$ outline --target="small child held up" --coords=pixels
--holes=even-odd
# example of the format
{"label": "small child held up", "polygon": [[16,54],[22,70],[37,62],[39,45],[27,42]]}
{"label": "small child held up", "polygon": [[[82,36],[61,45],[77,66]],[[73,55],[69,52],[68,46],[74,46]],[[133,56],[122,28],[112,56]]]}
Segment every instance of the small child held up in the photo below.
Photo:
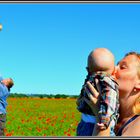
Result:
{"label": "small child held up", "polygon": [[[108,49],[104,48],[97,48],[91,52],[88,57],[87,67],[87,71],[88,73],[83,86],[82,87],[81,92],[77,100],[77,108],[82,114],[81,120],[78,125],[77,128],[77,136],[91,136],[93,132],[94,127],[96,123],[96,121],[95,117],[99,117],[99,123],[96,125],[100,128],[99,129],[103,130],[107,129],[110,124],[110,136],[115,136],[114,129],[115,125],[117,122],[119,114],[118,112],[119,106],[119,102],[118,85],[115,80],[114,74],[115,70],[114,56],[113,55]],[[99,84],[101,89],[101,94],[98,96],[100,97],[99,108],[98,116],[94,116],[96,115],[92,113],[92,111],[88,105],[83,99],[82,97],[86,97],[88,100],[88,98],[87,94],[85,90],[87,81],[89,81],[97,90],[98,92],[97,85],[98,84]]]}

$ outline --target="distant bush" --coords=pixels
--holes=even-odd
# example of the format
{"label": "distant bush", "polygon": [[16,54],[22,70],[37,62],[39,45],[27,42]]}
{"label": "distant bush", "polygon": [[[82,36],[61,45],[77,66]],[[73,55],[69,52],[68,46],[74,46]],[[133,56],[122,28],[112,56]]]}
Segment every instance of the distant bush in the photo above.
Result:
{"label": "distant bush", "polygon": [[53,97],[58,98],[67,98],[69,96],[62,94],[57,94]]}
{"label": "distant bush", "polygon": [[12,93],[8,96],[11,97],[29,97],[34,98],[32,97],[46,98],[76,98],[79,96],[75,95],[71,95],[59,94],[54,95],[52,94],[30,94],[16,93]]}
{"label": "distant bush", "polygon": [[43,95],[39,95],[39,98],[44,98],[44,96]]}
{"label": "distant bush", "polygon": [[28,95],[20,93],[12,93],[8,96],[11,97],[28,97]]}

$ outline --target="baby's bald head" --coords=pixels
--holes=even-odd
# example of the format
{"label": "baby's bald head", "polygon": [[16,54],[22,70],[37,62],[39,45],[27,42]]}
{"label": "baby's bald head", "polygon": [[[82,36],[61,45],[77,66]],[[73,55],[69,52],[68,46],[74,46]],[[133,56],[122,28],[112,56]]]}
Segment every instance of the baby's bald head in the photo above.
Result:
{"label": "baby's bald head", "polygon": [[107,49],[105,48],[97,48],[91,52],[88,57],[88,71],[91,73],[99,71],[104,71],[109,73],[112,74],[114,70],[115,65],[114,62],[114,57],[112,53]]}

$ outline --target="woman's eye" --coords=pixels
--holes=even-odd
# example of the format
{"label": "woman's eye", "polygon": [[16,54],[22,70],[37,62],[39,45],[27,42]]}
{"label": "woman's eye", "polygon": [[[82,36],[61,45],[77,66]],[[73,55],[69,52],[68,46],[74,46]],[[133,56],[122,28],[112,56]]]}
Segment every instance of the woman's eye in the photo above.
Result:
{"label": "woman's eye", "polygon": [[125,65],[120,65],[120,69],[126,69],[128,67]]}

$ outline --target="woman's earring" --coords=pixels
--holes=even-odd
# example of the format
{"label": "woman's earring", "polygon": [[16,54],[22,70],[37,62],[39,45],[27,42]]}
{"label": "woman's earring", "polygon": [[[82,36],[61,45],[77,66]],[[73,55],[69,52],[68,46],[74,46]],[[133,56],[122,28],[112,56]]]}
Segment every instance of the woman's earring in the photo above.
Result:
{"label": "woman's earring", "polygon": [[134,88],[134,92],[138,91],[136,90],[138,89]]}

